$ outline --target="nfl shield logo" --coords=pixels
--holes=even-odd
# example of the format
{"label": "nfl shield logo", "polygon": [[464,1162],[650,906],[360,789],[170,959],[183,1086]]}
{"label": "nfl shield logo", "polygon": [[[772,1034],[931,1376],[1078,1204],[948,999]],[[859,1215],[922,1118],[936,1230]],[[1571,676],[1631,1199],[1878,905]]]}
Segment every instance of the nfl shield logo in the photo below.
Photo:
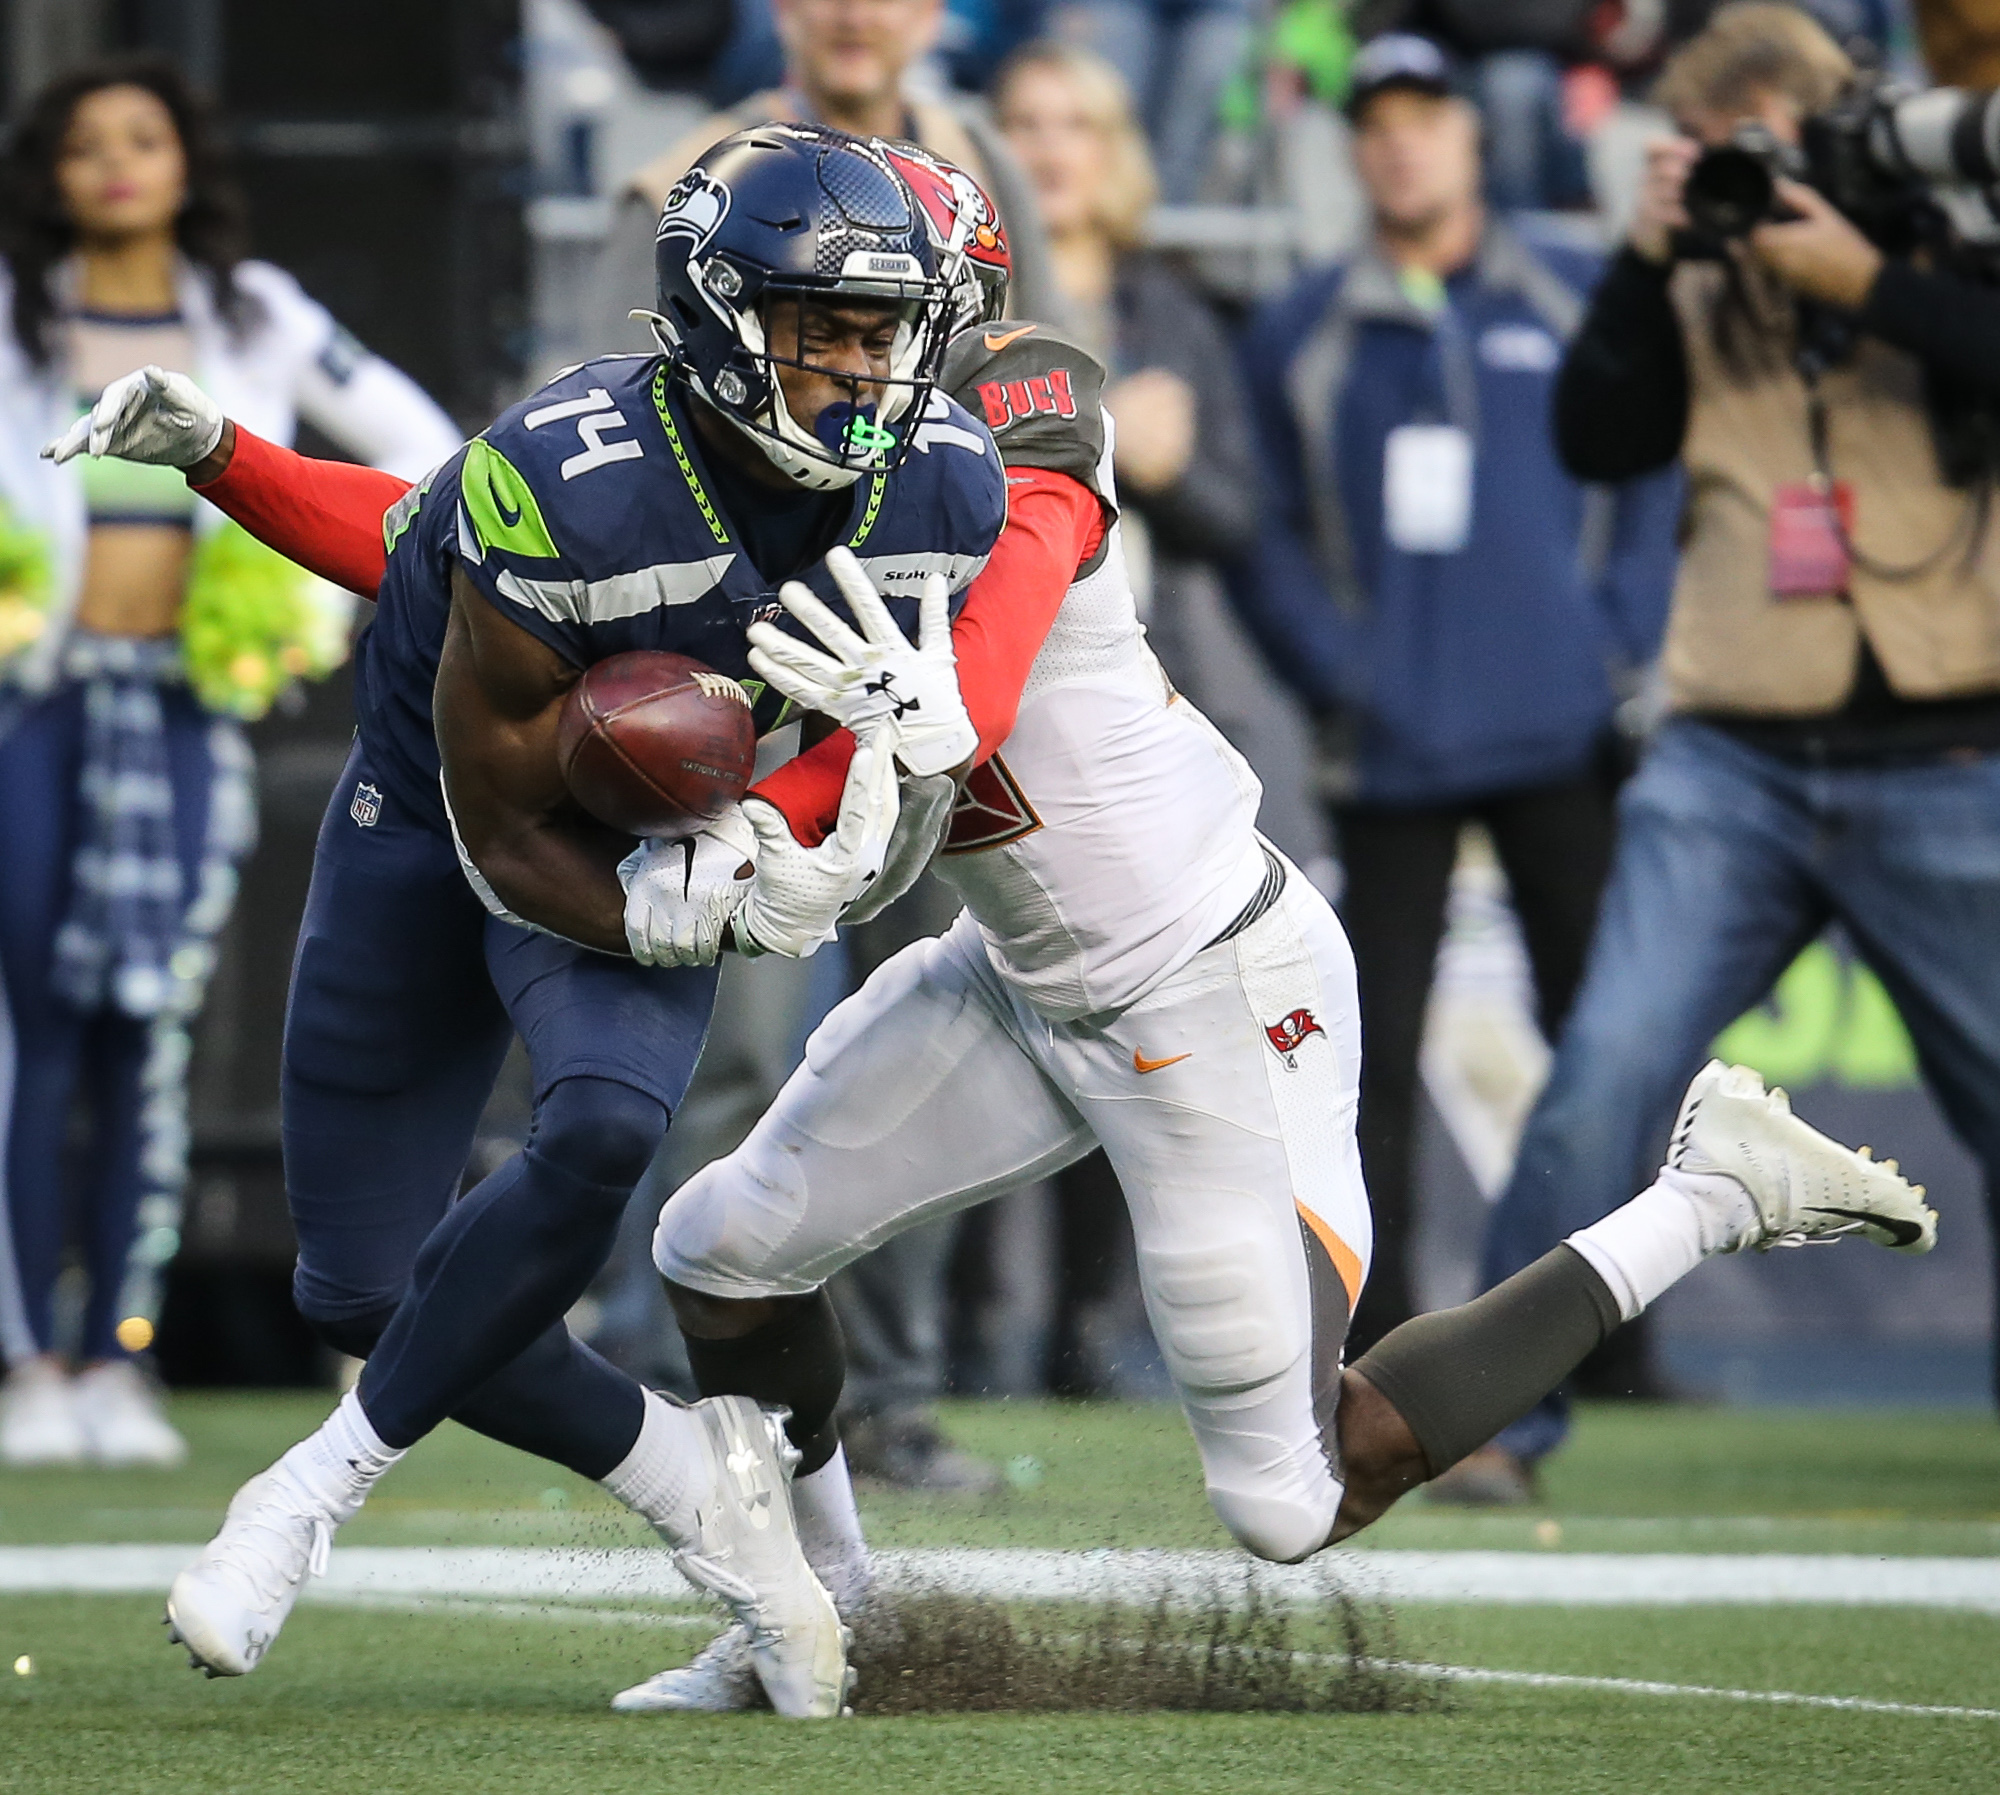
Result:
{"label": "nfl shield logo", "polygon": [[382,793],[378,787],[367,783],[359,783],[356,788],[350,807],[350,816],[360,827],[372,827],[377,823],[381,811]]}

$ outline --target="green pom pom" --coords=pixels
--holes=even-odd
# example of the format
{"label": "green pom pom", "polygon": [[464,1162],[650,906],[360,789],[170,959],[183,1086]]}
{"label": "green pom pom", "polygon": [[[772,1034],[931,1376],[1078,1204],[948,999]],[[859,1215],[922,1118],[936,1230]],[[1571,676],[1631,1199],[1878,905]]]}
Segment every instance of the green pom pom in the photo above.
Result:
{"label": "green pom pom", "polygon": [[341,663],[347,648],[344,609],[327,586],[230,521],[197,539],[181,621],[182,658],[191,686],[206,708],[252,721],[264,715],[282,692],[300,678],[319,677]]}
{"label": "green pom pom", "polygon": [[44,532],[19,522],[0,504],[0,664],[36,643],[45,632],[54,595],[53,563],[48,539]]}

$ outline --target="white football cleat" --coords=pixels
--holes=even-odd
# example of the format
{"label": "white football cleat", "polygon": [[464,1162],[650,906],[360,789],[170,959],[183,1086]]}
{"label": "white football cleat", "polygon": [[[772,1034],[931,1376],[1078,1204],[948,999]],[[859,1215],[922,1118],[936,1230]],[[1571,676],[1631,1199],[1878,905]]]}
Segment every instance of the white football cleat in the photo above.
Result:
{"label": "white football cleat", "polygon": [[72,1381],[59,1361],[37,1357],[18,1364],[0,1390],[0,1462],[15,1468],[71,1467],[84,1463],[88,1453],[88,1440],[77,1414]]}
{"label": "white football cleat", "polygon": [[622,1713],[729,1713],[749,1711],[768,1706],[752,1660],[749,1632],[742,1624],[732,1624],[716,1635],[688,1664],[662,1671],[614,1696],[610,1707]]}
{"label": "white football cleat", "polygon": [[191,1665],[211,1677],[245,1675],[255,1668],[276,1638],[309,1577],[325,1572],[335,1522],[281,1462],[244,1484],[230,1504],[221,1531],[173,1583],[165,1612],[171,1640],[187,1647]]}
{"label": "white football cleat", "polygon": [[1938,1217],[1923,1201],[1924,1191],[1901,1177],[1893,1160],[1874,1162],[1866,1147],[1851,1151],[1794,1116],[1782,1089],[1767,1089],[1752,1069],[1710,1061],[1690,1084],[1675,1125],[1666,1164],[1679,1171],[1723,1174],[1744,1187],[1757,1216],[1727,1248],[1731,1251],[1799,1245],[1859,1233],[1895,1250],[1916,1255],[1935,1245]]}
{"label": "white football cleat", "polygon": [[157,1394],[138,1367],[129,1360],[110,1360],[81,1372],[74,1381],[73,1396],[77,1417],[83,1429],[93,1463],[109,1468],[143,1467],[172,1468],[184,1463],[189,1452],[184,1438],[165,1420]]}
{"label": "white football cleat", "polygon": [[797,1718],[829,1718],[841,1715],[850,1685],[845,1653],[849,1636],[827,1592],[808,1565],[798,1539],[786,1480],[797,1455],[784,1436],[782,1412],[767,1411],[749,1397],[722,1395],[690,1405],[711,1461],[714,1494],[696,1515],[692,1538],[677,1543],[673,1561],[690,1582],[721,1599],[747,1631],[749,1655],[757,1677],[778,1714]]}

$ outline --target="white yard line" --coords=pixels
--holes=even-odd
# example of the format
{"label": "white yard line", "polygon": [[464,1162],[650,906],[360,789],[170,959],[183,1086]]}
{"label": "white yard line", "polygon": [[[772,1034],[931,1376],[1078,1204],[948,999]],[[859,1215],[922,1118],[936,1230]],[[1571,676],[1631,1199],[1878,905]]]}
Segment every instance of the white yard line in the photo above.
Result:
{"label": "white yard line", "polygon": [[[1006,1599],[1147,1601],[1256,1593],[1274,1606],[1323,1602],[1331,1586],[1387,1602],[1525,1605],[1862,1605],[2000,1613],[2000,1557],[1879,1557],[1831,1554],[1603,1554],[1479,1551],[1342,1551],[1305,1566],[1267,1566],[1228,1551],[1068,1551],[1025,1549],[937,1549],[880,1553],[877,1565],[889,1583]],[[594,1550],[509,1547],[353,1547],[338,1548],[313,1594],[327,1600],[366,1594],[588,1601],[694,1599],[664,1551],[640,1548]],[[199,1548],[192,1544],[0,1547],[0,1593],[123,1593],[162,1591]]]}
{"label": "white yard line", "polygon": [[[1312,1567],[1265,1566],[1222,1551],[964,1550],[881,1552],[877,1569],[889,1585],[1016,1600],[1190,1600],[1257,1589],[1261,1598],[1288,1606],[1323,1601],[1333,1587],[1376,1600],[1487,1604],[1683,1605],[1688,1603],[1890,1605],[2000,1613],[2000,1558],[1900,1559],[1834,1555],[1341,1552]],[[597,1606],[609,1600],[687,1603],[698,1599],[662,1551],[349,1546],[338,1550],[308,1599],[346,1606],[646,1628],[713,1629],[715,1614]],[[1919,1717],[2000,1720],[2000,1710],[1396,1660],[1381,1668],[1452,1683],[1699,1699]],[[0,1546],[0,1593],[81,1594],[160,1593],[199,1548],[195,1545]]]}
{"label": "white yard line", "polygon": [[1503,1670],[1408,1661],[1380,1661],[1380,1668],[1424,1678],[1450,1682],[1687,1698],[1710,1698],[1750,1704],[1790,1706],[1923,1717],[2000,1720],[2000,1709],[1960,1706],[1903,1703],[1865,1698],[1681,1684],[1633,1679]]}
{"label": "white yard line", "polygon": [[562,1603],[530,1603],[470,1597],[415,1596],[364,1592],[346,1592],[320,1597],[331,1605],[378,1610],[426,1613],[462,1613],[494,1618],[586,1623],[595,1625],[700,1631],[712,1634],[724,1624],[724,1617],[711,1610],[696,1613],[627,1608],[611,1608]]}

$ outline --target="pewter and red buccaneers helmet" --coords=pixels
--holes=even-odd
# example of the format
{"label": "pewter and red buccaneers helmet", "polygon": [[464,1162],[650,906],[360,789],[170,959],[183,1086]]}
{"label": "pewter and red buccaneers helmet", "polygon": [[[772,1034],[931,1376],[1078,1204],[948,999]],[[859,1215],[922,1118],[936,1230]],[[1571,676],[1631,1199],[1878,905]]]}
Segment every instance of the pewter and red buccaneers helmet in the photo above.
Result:
{"label": "pewter and red buccaneers helmet", "polygon": [[[712,147],[672,189],[662,211],[655,239],[657,310],[645,315],[665,352],[670,376],[683,383],[791,479],[812,490],[834,490],[901,461],[909,436],[891,426],[925,411],[950,331],[948,297],[927,221],[903,179],[874,144],[822,126],[773,124],[738,132]],[[776,369],[811,364],[770,351],[763,305],[772,298],[878,303],[894,308],[898,324],[886,381],[870,381],[843,371],[832,376],[849,388],[849,398],[810,420],[791,416]]]}
{"label": "pewter and red buccaneers helmet", "polygon": [[1012,272],[1011,253],[996,207],[981,186],[961,168],[923,147],[909,142],[876,139],[876,146],[912,191],[926,224],[950,304],[949,336],[1004,315]]}

